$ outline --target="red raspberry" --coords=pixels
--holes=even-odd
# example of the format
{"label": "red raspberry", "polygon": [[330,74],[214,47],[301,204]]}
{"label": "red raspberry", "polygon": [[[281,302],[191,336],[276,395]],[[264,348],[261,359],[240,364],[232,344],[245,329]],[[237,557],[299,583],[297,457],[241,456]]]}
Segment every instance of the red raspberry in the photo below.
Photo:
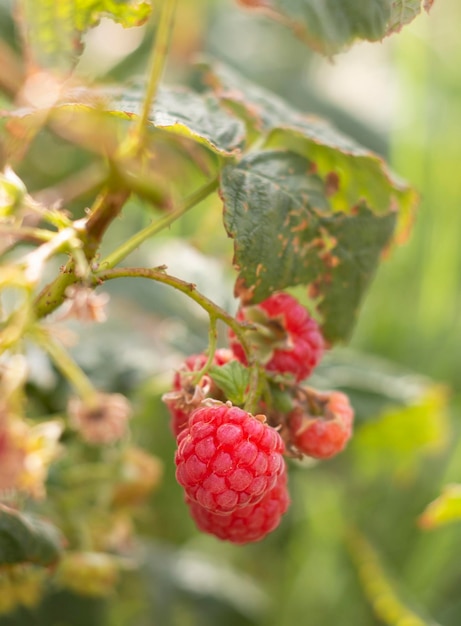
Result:
{"label": "red raspberry", "polygon": [[[324,342],[318,324],[309,314],[307,310],[292,296],[286,293],[277,293],[255,306],[239,309],[236,318],[260,324],[261,312],[266,318],[259,327],[264,331],[256,341],[273,347],[269,360],[264,366],[269,372],[293,374],[297,382],[307,378],[319,362],[323,354],[324,348]],[[244,351],[232,330],[229,335],[231,347],[236,358],[243,364],[247,363]]]}
{"label": "red raspberry", "polygon": [[314,392],[311,397],[317,405],[312,413],[300,406],[296,408],[288,415],[287,420],[291,438],[291,443],[302,453],[315,458],[324,459],[332,457],[344,449],[352,434],[352,429],[354,413],[347,396],[340,392],[328,392],[324,393]]}
{"label": "red raspberry", "polygon": [[273,488],[284,467],[283,457],[284,447],[283,441],[277,431],[245,411],[228,403],[211,406],[203,406],[195,410],[189,418],[189,428],[181,433],[178,438],[178,448],[175,456],[177,480],[184,488],[189,499],[214,513],[228,514],[240,508],[257,503]]}
{"label": "red raspberry", "polygon": [[[175,374],[173,381],[173,391],[165,394],[162,398],[169,410],[171,417],[170,425],[173,433],[176,437],[187,427],[189,418],[192,411],[198,407],[205,398],[210,397],[217,399],[225,399],[220,397],[220,392],[209,376],[203,376],[197,385],[191,384],[190,372],[196,372],[203,368],[206,363],[208,356],[204,353],[192,355],[188,357],[180,368]],[[227,349],[218,349],[215,353],[213,363],[215,365],[221,366],[233,359],[233,355],[231,351]]]}
{"label": "red raspberry", "polygon": [[290,501],[287,486],[287,473],[285,469],[277,478],[275,486],[265,494],[261,501],[255,504],[238,509],[228,515],[219,515],[204,508],[197,503],[189,500],[186,496],[186,501],[191,515],[199,529],[206,533],[214,535],[220,539],[230,541],[237,544],[242,544],[259,541],[279,525],[282,515],[287,511]]}

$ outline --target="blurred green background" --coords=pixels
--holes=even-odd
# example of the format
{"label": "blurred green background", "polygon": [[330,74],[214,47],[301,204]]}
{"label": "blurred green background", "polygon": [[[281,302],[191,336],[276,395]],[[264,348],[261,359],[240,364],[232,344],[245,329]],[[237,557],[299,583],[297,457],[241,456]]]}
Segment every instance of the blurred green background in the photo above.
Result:
{"label": "blurred green background", "polygon": [[[427,532],[418,528],[418,517],[446,483],[461,481],[461,455],[459,417],[461,385],[461,280],[461,175],[461,75],[460,4],[455,0],[436,1],[430,16],[423,15],[393,38],[374,44],[359,43],[330,63],[313,54],[282,27],[224,1],[181,0],[166,81],[193,81],[187,64],[204,52],[230,64],[254,81],[275,91],[301,110],[327,117],[341,130],[388,159],[395,171],[419,189],[421,206],[411,237],[384,261],[369,292],[350,347],[333,349],[311,381],[314,386],[347,390],[357,412],[356,438],[339,458],[325,463],[290,463],[291,509],[278,530],[261,543],[237,548],[196,532],[174,478],[174,444],[161,398],[184,355],[204,350],[207,344],[207,320],[196,307],[163,286],[127,280],[108,286],[112,298],[108,323],[97,328],[74,326],[81,338],[73,353],[99,386],[129,394],[137,407],[132,439],[164,460],[164,481],[138,520],[139,544],[134,547],[141,570],[126,573],[110,599],[95,600],[52,590],[39,610],[0,618],[0,624],[144,626],[331,626],[428,625],[459,626],[461,622],[461,526],[456,524]],[[200,289],[230,311],[237,306],[232,298],[231,246],[221,226],[220,204],[216,197],[197,206],[168,232],[132,255],[130,262],[153,266],[165,263],[174,274],[197,283]],[[126,32],[106,21],[88,35],[87,47],[79,66],[79,74],[99,80],[125,80],[145,71],[151,31],[145,27]],[[44,190],[91,165],[93,159],[48,133],[41,133],[19,172],[32,190]],[[62,411],[63,383],[38,352],[31,349],[32,375],[30,389],[37,415]],[[112,228],[105,244],[109,250],[152,219],[152,209],[133,199]],[[8,3],[2,2],[1,35],[14,45],[7,15]],[[78,214],[89,198],[80,197],[72,204]],[[191,171],[185,185],[198,175]]]}

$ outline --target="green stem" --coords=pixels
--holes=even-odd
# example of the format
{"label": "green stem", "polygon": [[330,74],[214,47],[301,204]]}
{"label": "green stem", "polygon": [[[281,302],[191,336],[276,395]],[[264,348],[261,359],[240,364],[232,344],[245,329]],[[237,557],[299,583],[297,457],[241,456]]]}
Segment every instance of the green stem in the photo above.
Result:
{"label": "green stem", "polygon": [[129,190],[125,188],[107,188],[96,200],[87,220],[85,225],[87,236],[84,247],[85,257],[89,260],[93,259],[98,249],[104,234],[110,224],[119,214],[130,194]]}
{"label": "green stem", "polygon": [[249,389],[249,393],[244,406],[244,410],[251,414],[255,414],[260,397],[263,395],[266,382],[261,366],[257,363],[250,363],[249,366],[250,372]]}
{"label": "green stem", "polygon": [[219,183],[218,178],[215,178],[193,193],[185,200],[180,207],[158,220],[154,222],[134,235],[101,261],[99,265],[99,269],[109,269],[114,267],[125,258],[145,241],[157,233],[169,226],[177,219],[211,194],[217,188]]}
{"label": "green stem", "polygon": [[113,279],[129,277],[146,278],[168,285],[183,293],[193,300],[207,312],[211,318],[215,318],[221,320],[232,329],[238,338],[244,349],[248,352],[249,348],[245,334],[245,326],[216,304],[198,291],[194,284],[182,280],[166,273],[163,267],[156,268],[122,267],[97,272],[94,276],[94,284]]}
{"label": "green stem", "polygon": [[426,621],[406,606],[401,600],[383,567],[379,557],[370,543],[357,529],[349,528],[346,537],[346,544],[353,562],[356,568],[363,591],[377,618],[386,625],[393,626],[400,624],[407,624],[411,626],[428,626],[436,623],[432,621]]}
{"label": "green stem", "polygon": [[41,278],[43,266],[46,260],[56,253],[61,251],[69,247],[76,248],[81,244],[76,229],[70,226],[55,234],[52,239],[43,244],[27,255],[24,260],[26,277],[31,283],[35,283]]}
{"label": "green stem", "polygon": [[195,372],[191,380],[191,384],[198,384],[202,378],[207,372],[213,363],[217,347],[217,320],[216,316],[210,314],[208,338],[209,338],[208,353],[207,361],[203,367],[199,371]]}
{"label": "green stem", "polygon": [[29,297],[27,297],[22,305],[16,309],[6,321],[4,329],[0,333],[0,354],[9,349],[17,343],[21,341],[26,333],[32,317],[31,310],[31,305]]}
{"label": "green stem", "polygon": [[137,124],[134,130],[133,140],[136,152],[142,146],[144,134],[148,124],[151,108],[154,102],[157,91],[162,75],[168,50],[174,19],[177,0],[163,0],[158,25],[153,44],[151,56],[151,62],[149,74],[149,81],[147,85],[142,112],[138,119]]}
{"label": "green stem", "polygon": [[51,339],[48,333],[44,332],[43,329],[39,332],[36,330],[34,337],[39,345],[47,352],[57,367],[65,377],[74,387],[79,395],[86,404],[90,405],[94,403],[96,399],[97,392],[89,379],[64,348],[58,343]]}
{"label": "green stem", "polygon": [[0,225],[0,237],[4,235],[13,235],[17,241],[26,240],[36,242],[50,241],[56,234],[55,232],[38,228],[7,225]]}
{"label": "green stem", "polygon": [[[86,260],[91,261],[96,253],[104,233],[112,221],[117,217],[129,195],[129,191],[125,189],[108,189],[96,199],[88,218],[79,221],[78,226],[83,242],[83,252]],[[81,268],[77,268],[73,258],[62,270],[61,274],[45,287],[37,297],[35,303],[35,316],[40,319],[51,313],[63,303],[67,288],[80,280]]]}
{"label": "green stem", "polygon": [[75,270],[75,264],[71,260],[65,267],[61,269],[62,273],[52,282],[45,286],[36,299],[34,307],[37,319],[40,319],[50,314],[64,302],[67,288],[80,280]]}

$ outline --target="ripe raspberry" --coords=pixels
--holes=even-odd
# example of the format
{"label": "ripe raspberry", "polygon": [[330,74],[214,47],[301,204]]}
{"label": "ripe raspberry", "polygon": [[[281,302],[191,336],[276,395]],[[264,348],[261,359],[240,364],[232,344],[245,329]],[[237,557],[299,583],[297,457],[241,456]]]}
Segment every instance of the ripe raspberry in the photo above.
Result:
{"label": "ripe raspberry", "polygon": [[233,543],[240,544],[259,541],[279,525],[282,515],[287,511],[290,501],[287,486],[287,474],[286,467],[278,477],[275,486],[265,494],[260,502],[238,509],[227,515],[219,515],[204,508],[197,503],[189,500],[186,496],[186,501],[191,515],[199,529],[204,532],[215,536],[223,540],[227,540]]}
{"label": "ripe raspberry", "polygon": [[184,488],[189,499],[214,513],[227,514],[237,509],[257,503],[273,488],[284,467],[283,457],[284,445],[278,432],[243,410],[228,403],[211,406],[203,406],[195,410],[189,418],[189,428],[181,433],[178,438],[178,448],[175,456],[177,480]]}
{"label": "ripe raspberry", "polygon": [[[324,349],[324,342],[317,322],[311,317],[306,309],[293,297],[286,293],[277,293],[255,306],[239,309],[236,318],[241,321],[246,320],[257,324],[262,332],[257,332],[258,337],[253,335],[250,339],[254,339],[256,345],[264,345],[266,352],[268,347],[272,349],[265,367],[269,372],[293,374],[297,383],[309,376],[321,359]],[[246,365],[246,357],[242,347],[236,338],[232,330],[229,335],[231,347],[236,358]]]}
{"label": "ripe raspberry", "polygon": [[297,407],[286,417],[291,438],[291,443],[302,453],[315,458],[322,459],[330,458],[343,450],[352,434],[352,429],[354,413],[347,396],[340,392],[309,392],[309,402],[310,408]]}
{"label": "ripe raspberry", "polygon": [[[197,372],[205,366],[208,356],[204,353],[191,355],[187,358],[181,367],[175,374],[173,381],[173,391],[163,395],[162,399],[168,407],[171,417],[170,425],[173,433],[176,437],[187,427],[189,418],[192,411],[198,407],[205,398],[210,397],[220,400],[226,399],[220,396],[220,392],[209,376],[203,376],[197,385],[191,384],[190,372]],[[218,349],[215,353],[213,363],[215,365],[221,366],[233,359],[233,355],[231,351],[227,349]]]}

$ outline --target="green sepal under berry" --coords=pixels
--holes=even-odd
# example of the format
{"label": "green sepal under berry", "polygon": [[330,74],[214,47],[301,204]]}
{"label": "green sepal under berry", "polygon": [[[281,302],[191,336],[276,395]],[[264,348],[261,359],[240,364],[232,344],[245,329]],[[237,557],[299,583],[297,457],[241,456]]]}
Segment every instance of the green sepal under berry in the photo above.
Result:
{"label": "green sepal under berry", "polygon": [[250,374],[249,369],[236,360],[233,360],[222,366],[212,365],[208,372],[213,381],[224,393],[227,399],[231,401],[233,405],[240,406],[244,404],[248,390],[250,379]]}
{"label": "green sepal under berry", "polygon": [[283,350],[290,349],[290,336],[285,327],[285,321],[283,316],[275,317],[271,317],[265,310],[258,306],[249,306],[245,308],[245,320],[251,324],[246,333],[247,340],[258,362],[263,365],[270,361],[273,356],[275,350],[279,349]]}

